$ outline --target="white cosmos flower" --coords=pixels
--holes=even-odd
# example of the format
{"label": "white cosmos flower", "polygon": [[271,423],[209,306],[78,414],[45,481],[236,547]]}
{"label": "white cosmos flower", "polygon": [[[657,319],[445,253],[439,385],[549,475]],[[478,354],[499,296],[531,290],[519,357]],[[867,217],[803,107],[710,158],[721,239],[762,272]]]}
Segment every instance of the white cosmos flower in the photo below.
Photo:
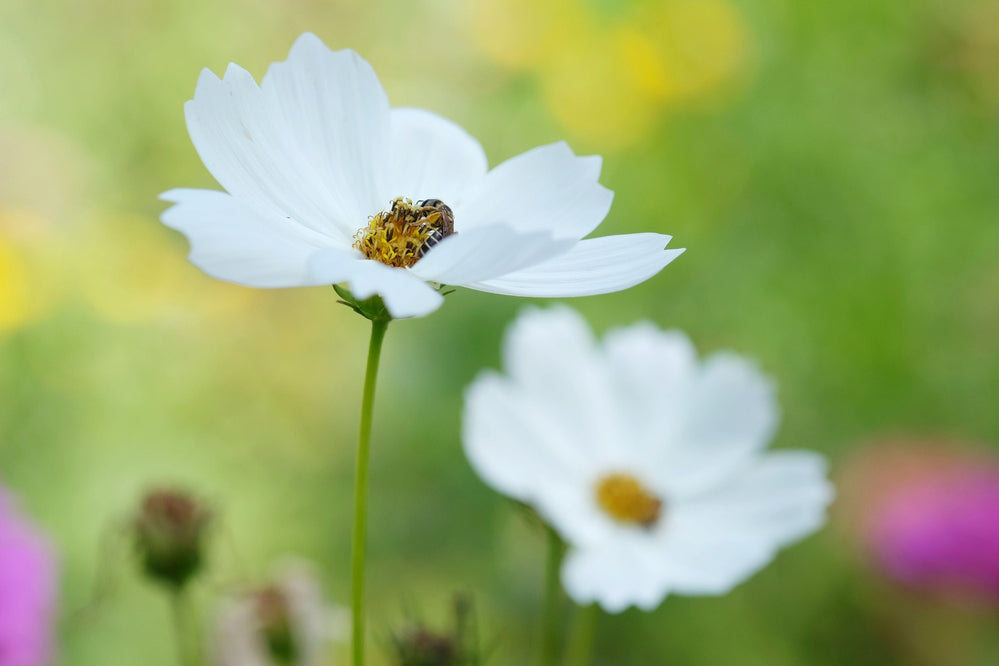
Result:
{"label": "white cosmos flower", "polygon": [[507,334],[504,351],[505,375],[486,371],[467,389],[463,428],[464,449],[474,469],[494,489],[533,506],[570,546],[561,573],[566,592],[579,604],[598,602],[607,611],[618,612],[632,605],[648,610],[657,606],[667,594],[709,595],[725,593],[768,563],[779,548],[816,530],[824,521],[824,510],[833,494],[823,457],[807,451],[764,451],[779,421],[773,385],[750,361],[730,353],[718,353],[701,362],[687,337],[678,332],[662,332],[649,322],[614,330],[598,345],[580,315],[563,307],[544,311],[532,309],[521,315]]}
{"label": "white cosmos flower", "polygon": [[[385,92],[370,65],[352,50],[331,51],[314,35],[306,33],[295,42],[286,61],[272,65],[259,86],[247,71],[231,63],[222,79],[205,69],[185,110],[189,134],[202,161],[225,191],[182,189],[168,191],[160,197],[175,204],[162,215],[162,222],[184,233],[191,242],[191,261],[213,277],[255,287],[286,287],[348,283],[357,299],[379,294],[393,317],[421,316],[435,310],[443,301],[437,285],[448,284],[501,294],[538,297],[581,296],[619,291],[653,276],[683,251],[664,249],[671,237],[647,232],[583,240],[609,212],[613,193],[599,184],[600,156],[577,157],[564,142],[538,147],[490,169],[481,145],[458,125],[427,110],[390,107]],[[424,243],[417,237],[418,255],[399,260],[412,266],[396,268],[368,258],[354,247],[356,235],[399,197],[417,201],[437,198],[452,210],[455,234]]]}

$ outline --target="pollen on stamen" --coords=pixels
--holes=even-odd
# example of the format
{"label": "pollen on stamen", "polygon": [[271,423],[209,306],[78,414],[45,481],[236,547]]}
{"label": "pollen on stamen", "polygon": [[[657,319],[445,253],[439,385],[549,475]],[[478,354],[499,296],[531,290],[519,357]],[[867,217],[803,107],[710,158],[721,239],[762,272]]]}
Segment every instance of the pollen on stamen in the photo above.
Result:
{"label": "pollen on stamen", "polygon": [[367,226],[362,228],[355,234],[353,246],[367,258],[396,268],[407,268],[412,266],[429,250],[454,232],[453,213],[447,205],[436,199],[421,200],[415,204],[409,199],[399,197],[393,201],[389,210],[381,212],[371,217]]}
{"label": "pollen on stamen", "polygon": [[625,473],[612,473],[601,478],[597,483],[595,489],[596,500],[601,509],[616,521],[623,524],[636,525],[648,528],[653,527],[660,519],[663,505],[662,501],[652,493],[635,477]]}

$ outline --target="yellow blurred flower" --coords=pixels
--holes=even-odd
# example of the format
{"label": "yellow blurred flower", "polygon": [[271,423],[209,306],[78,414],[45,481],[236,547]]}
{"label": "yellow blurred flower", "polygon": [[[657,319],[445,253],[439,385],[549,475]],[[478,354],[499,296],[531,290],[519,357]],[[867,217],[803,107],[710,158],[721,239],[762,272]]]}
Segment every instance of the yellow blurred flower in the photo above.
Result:
{"label": "yellow blurred flower", "polygon": [[664,98],[676,100],[691,99],[706,95],[735,79],[749,65],[750,39],[747,27],[737,9],[726,0],[677,0],[659,5],[638,17],[638,24],[644,27],[645,36],[653,42],[664,69]]}
{"label": "yellow blurred flower", "polygon": [[542,90],[550,109],[561,124],[573,134],[605,148],[621,147],[637,142],[657,120],[661,107],[659,90],[664,86],[661,63],[642,43],[629,37],[626,29],[609,33],[592,33],[585,49],[560,51],[540,66]]}
{"label": "yellow blurred flower", "polygon": [[46,252],[46,246],[51,240],[49,229],[43,220],[24,211],[12,209],[0,209],[0,333],[13,330],[32,323],[48,312],[56,301],[59,294],[59,284],[56,257],[61,254],[56,251]]}
{"label": "yellow blurred flower", "polygon": [[12,245],[4,238],[0,238],[0,331],[16,327],[30,318],[31,302],[28,293],[28,284],[29,280],[24,263]]}
{"label": "yellow blurred flower", "polygon": [[200,272],[189,264],[177,247],[182,241],[170,242],[171,233],[161,228],[154,219],[120,213],[94,215],[81,226],[82,238],[77,242],[73,257],[82,265],[76,266],[77,286],[84,301],[103,317],[116,323],[135,323],[163,318],[182,319],[207,316],[227,316],[244,310],[253,298],[252,290],[221,282],[205,282]]}
{"label": "yellow blurred flower", "polygon": [[503,66],[536,72],[546,99],[555,117],[571,132],[604,148],[622,147],[637,142],[655,123],[670,105],[707,98],[739,78],[749,67],[752,40],[741,14],[728,0],[672,0],[654,3],[630,2],[615,12],[597,9],[594,3],[572,0],[533,3],[522,0],[489,0],[474,4],[468,18],[476,46],[488,57]]}
{"label": "yellow blurred flower", "polygon": [[84,194],[92,189],[90,183],[91,164],[77,144],[65,135],[44,126],[29,124],[3,124],[0,128],[0,227],[0,333],[30,325],[43,317],[56,306],[66,291],[67,230]]}

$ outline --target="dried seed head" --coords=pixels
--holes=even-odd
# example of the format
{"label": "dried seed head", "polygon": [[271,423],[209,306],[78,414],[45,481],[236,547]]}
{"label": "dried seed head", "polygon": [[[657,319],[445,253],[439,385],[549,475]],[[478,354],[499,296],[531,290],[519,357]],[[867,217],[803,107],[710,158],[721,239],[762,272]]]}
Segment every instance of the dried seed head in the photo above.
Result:
{"label": "dried seed head", "polygon": [[422,623],[413,624],[393,637],[395,656],[393,663],[399,666],[473,666],[483,662],[476,646],[478,645],[472,600],[468,596],[460,594],[455,596],[452,608],[455,626],[449,631],[432,630]]}
{"label": "dried seed head", "polygon": [[431,632],[427,629],[420,627],[408,632],[396,639],[399,666],[456,666],[460,664],[459,646],[453,636]]}
{"label": "dried seed head", "polygon": [[189,495],[175,490],[157,489],[146,494],[133,524],[136,544],[145,572],[150,578],[174,587],[181,587],[196,574],[202,565],[205,533],[211,519],[211,514],[207,507]]}
{"label": "dried seed head", "polygon": [[291,603],[285,591],[276,586],[270,586],[259,591],[254,595],[253,600],[263,640],[274,663],[280,666],[298,664],[301,648],[295,634]]}

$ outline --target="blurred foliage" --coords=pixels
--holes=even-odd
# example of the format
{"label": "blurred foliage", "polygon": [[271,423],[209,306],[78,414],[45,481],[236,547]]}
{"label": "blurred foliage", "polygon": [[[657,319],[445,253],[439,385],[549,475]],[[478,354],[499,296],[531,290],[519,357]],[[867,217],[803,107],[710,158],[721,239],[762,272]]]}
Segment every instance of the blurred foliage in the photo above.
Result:
{"label": "blurred foliage", "polygon": [[[96,0],[3,0],[0,20],[0,476],[51,534],[61,553],[63,577],[62,655],[66,665],[173,664],[166,601],[137,579],[135,556],[115,536],[145,488],[180,483],[211,499],[221,534],[196,598],[206,613],[215,595],[262,574],[283,553],[298,553],[320,563],[331,599],[347,599],[352,464],[367,323],[337,303],[332,289],[255,291],[212,281],[184,261],[185,241],[158,224],[159,192],[177,186],[214,186],[187,139],[182,110],[201,69],[237,61],[259,77],[307,29],[335,48],[354,47],[373,63],[395,105],[420,105],[455,119],[481,140],[493,164],[538,144],[568,137],[577,151],[606,153],[603,182],[616,192],[615,206],[600,232],[665,231],[690,250],[659,276],[626,293],[573,301],[599,330],[643,319],[688,330],[702,351],[730,348],[757,357],[778,382],[785,418],[776,445],[813,448],[831,456],[834,467],[873,432],[945,432],[979,441],[999,442],[999,261],[999,3],[994,0],[854,0],[799,4],[781,0],[584,0],[405,3],[398,0],[180,0],[175,2]],[[463,459],[458,438],[462,389],[482,367],[498,365],[501,333],[523,301],[459,290],[434,316],[390,327],[376,406],[369,555],[372,632],[388,637],[406,604],[436,613],[458,589],[474,595],[484,644],[495,645],[493,664],[524,663],[534,652],[544,538],[476,479]],[[670,598],[656,613],[629,612],[603,620],[598,639],[599,664],[987,664],[999,653],[994,618],[974,609],[940,609],[892,590],[856,559],[850,542],[829,529],[780,555],[773,565],[723,599]],[[375,654],[388,659],[388,639]]]}

